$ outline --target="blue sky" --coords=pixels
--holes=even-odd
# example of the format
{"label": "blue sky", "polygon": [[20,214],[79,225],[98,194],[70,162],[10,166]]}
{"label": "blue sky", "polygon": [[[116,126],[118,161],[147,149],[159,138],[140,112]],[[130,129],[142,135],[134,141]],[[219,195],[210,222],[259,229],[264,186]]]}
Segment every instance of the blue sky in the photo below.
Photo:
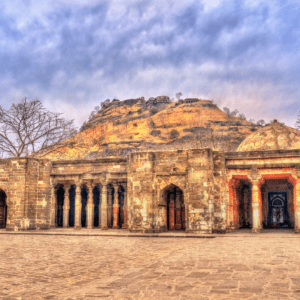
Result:
{"label": "blue sky", "polygon": [[195,97],[214,100],[222,108],[226,106],[245,114],[247,118],[270,120],[276,118],[290,126],[294,126],[300,107],[300,4],[296,1],[259,0],[211,1],[118,0],[114,1],[78,0],[12,0],[0,2],[0,105],[6,108],[25,97],[41,100],[50,111],[64,112],[66,118],[75,118],[77,127],[81,125],[96,105],[108,98],[117,98],[121,100],[143,96],[147,98],[160,95],[175,97],[175,93],[180,92],[186,97]]}

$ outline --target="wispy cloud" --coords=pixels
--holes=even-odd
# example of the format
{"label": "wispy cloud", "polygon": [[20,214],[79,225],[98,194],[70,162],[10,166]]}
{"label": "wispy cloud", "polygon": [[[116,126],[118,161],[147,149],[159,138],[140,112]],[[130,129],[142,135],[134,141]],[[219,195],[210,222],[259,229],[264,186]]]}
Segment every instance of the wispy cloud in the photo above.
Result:
{"label": "wispy cloud", "polygon": [[78,125],[84,121],[93,107],[103,100],[117,96],[121,99],[142,96],[148,97],[166,94],[172,96],[180,90],[184,96],[195,96],[219,101],[220,107],[227,106],[238,109],[250,118],[270,120],[275,117],[290,125],[294,124],[299,108],[299,83],[300,75],[298,68],[300,61],[299,47],[300,37],[299,5],[293,2],[271,1],[173,1],[98,1],[94,0],[84,1],[74,0],[62,1],[12,0],[0,6],[0,97],[1,105],[6,107],[26,96],[42,100],[49,109],[60,111],[70,111],[70,117],[75,117]]}

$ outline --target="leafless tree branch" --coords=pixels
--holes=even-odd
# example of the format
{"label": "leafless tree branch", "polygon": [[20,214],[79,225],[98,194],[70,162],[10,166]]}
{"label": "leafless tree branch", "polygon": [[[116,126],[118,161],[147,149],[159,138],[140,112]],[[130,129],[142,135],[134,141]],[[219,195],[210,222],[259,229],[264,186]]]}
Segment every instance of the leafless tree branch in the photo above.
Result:
{"label": "leafless tree branch", "polygon": [[47,111],[39,100],[28,101],[26,98],[20,102],[11,106],[9,110],[5,110],[0,105],[0,153],[6,157],[10,156],[18,157],[22,157],[28,154],[31,155],[41,151],[43,152],[51,147],[60,143],[76,133],[73,122],[75,120],[68,121],[61,117],[62,113],[54,113]]}

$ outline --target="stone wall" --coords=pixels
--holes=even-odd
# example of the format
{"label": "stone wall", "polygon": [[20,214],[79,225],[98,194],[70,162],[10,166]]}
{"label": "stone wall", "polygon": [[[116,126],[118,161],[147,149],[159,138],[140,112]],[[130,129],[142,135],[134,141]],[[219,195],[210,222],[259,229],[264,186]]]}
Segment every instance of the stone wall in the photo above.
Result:
{"label": "stone wall", "polygon": [[129,227],[130,231],[157,232],[165,230],[163,212],[165,206],[164,189],[172,187],[182,190],[185,209],[186,232],[212,232],[213,196],[212,149],[165,151],[151,152],[143,152],[131,154],[128,161],[128,195]]}
{"label": "stone wall", "polygon": [[213,168],[214,186],[213,190],[214,204],[214,221],[213,232],[218,233],[226,233],[226,201],[225,197],[226,189],[226,185],[225,162],[225,152],[219,152],[213,151]]}
{"label": "stone wall", "polygon": [[7,222],[6,226],[7,230],[33,229],[40,228],[49,228],[50,222],[50,181],[51,163],[50,161],[25,158],[13,158],[0,161],[0,188],[7,194]]}

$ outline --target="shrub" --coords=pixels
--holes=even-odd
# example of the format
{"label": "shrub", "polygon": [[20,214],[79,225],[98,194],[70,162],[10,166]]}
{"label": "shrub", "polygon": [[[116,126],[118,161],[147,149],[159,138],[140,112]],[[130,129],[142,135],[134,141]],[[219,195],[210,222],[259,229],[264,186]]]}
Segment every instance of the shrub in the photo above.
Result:
{"label": "shrub", "polygon": [[179,132],[175,129],[172,129],[170,133],[170,138],[173,139],[177,138],[179,136]]}
{"label": "shrub", "polygon": [[162,133],[161,132],[160,130],[153,130],[153,132],[152,130],[150,134],[153,136],[158,136]]}
{"label": "shrub", "polygon": [[159,112],[159,109],[158,109],[154,107],[155,108],[151,108],[150,111],[150,113],[153,115]]}

